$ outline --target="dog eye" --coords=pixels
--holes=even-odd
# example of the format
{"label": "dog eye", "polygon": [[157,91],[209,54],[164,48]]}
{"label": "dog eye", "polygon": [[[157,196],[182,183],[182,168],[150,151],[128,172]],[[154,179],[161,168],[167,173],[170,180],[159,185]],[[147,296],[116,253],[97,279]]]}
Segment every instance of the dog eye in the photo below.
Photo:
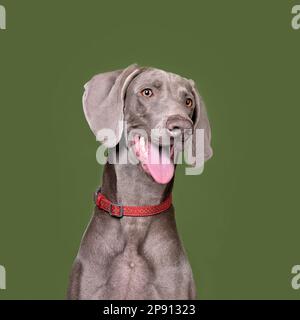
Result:
{"label": "dog eye", "polygon": [[151,97],[153,95],[153,91],[151,89],[147,88],[143,90],[142,89],[141,94],[146,97]]}
{"label": "dog eye", "polygon": [[190,108],[191,106],[192,108],[193,103],[192,99],[188,98],[186,100],[186,106]]}

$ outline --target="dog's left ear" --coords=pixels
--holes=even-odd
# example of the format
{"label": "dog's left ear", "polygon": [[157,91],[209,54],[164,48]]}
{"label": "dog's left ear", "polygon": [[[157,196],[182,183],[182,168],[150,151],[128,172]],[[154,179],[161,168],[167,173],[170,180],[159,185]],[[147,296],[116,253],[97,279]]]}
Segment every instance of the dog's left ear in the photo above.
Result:
{"label": "dog's left ear", "polygon": [[[126,68],[126,69],[103,73],[95,76],[84,86],[85,90],[83,97],[83,107],[86,119],[91,129],[95,135],[98,141],[102,142],[107,147],[112,147],[119,143],[123,131],[124,105],[124,101],[127,88],[133,78],[139,74],[142,70],[138,65],[134,64]],[[109,141],[108,136],[107,129],[109,130],[109,134],[113,134],[114,141]]]}
{"label": "dog's left ear", "polygon": [[194,124],[193,131],[193,155],[197,154],[196,153],[196,129],[203,129],[204,131],[204,159],[205,161],[209,160],[212,156],[213,155],[213,151],[211,145],[211,129],[205,105],[202,98],[199,93],[193,80],[189,80],[192,86],[192,92],[194,96],[195,102],[195,107],[192,119]]}

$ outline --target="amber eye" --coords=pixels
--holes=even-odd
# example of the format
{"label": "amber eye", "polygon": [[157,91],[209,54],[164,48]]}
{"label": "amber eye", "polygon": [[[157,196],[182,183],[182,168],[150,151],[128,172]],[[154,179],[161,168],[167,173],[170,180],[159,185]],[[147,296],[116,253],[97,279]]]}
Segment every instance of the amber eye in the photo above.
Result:
{"label": "amber eye", "polygon": [[141,94],[146,97],[151,97],[153,95],[153,91],[151,89],[147,88],[143,90],[142,89]]}
{"label": "amber eye", "polygon": [[190,108],[191,106],[192,108],[193,103],[192,99],[188,98],[186,100],[186,106]]}

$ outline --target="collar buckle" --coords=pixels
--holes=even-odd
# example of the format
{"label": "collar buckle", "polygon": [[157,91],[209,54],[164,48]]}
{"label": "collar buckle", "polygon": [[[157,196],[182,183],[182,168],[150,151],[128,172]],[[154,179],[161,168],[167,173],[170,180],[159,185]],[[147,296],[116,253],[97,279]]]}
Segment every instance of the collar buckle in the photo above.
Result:
{"label": "collar buckle", "polygon": [[[112,203],[110,203],[108,212],[110,216],[115,217],[121,219],[124,215],[124,209],[123,205],[116,204]],[[113,207],[115,207],[119,208],[119,214],[115,214],[113,211]]]}

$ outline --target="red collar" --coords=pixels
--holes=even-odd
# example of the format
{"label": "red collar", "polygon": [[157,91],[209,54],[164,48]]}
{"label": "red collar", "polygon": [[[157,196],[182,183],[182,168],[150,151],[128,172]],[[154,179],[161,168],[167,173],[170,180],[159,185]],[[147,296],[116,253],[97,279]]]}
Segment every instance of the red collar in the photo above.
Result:
{"label": "red collar", "polygon": [[140,217],[150,216],[158,214],[163,212],[170,208],[172,204],[172,196],[171,194],[161,203],[157,205],[139,206],[124,206],[117,204],[113,203],[109,200],[99,191],[95,193],[95,202],[98,208],[107,212],[114,217],[122,218],[123,216]]}

